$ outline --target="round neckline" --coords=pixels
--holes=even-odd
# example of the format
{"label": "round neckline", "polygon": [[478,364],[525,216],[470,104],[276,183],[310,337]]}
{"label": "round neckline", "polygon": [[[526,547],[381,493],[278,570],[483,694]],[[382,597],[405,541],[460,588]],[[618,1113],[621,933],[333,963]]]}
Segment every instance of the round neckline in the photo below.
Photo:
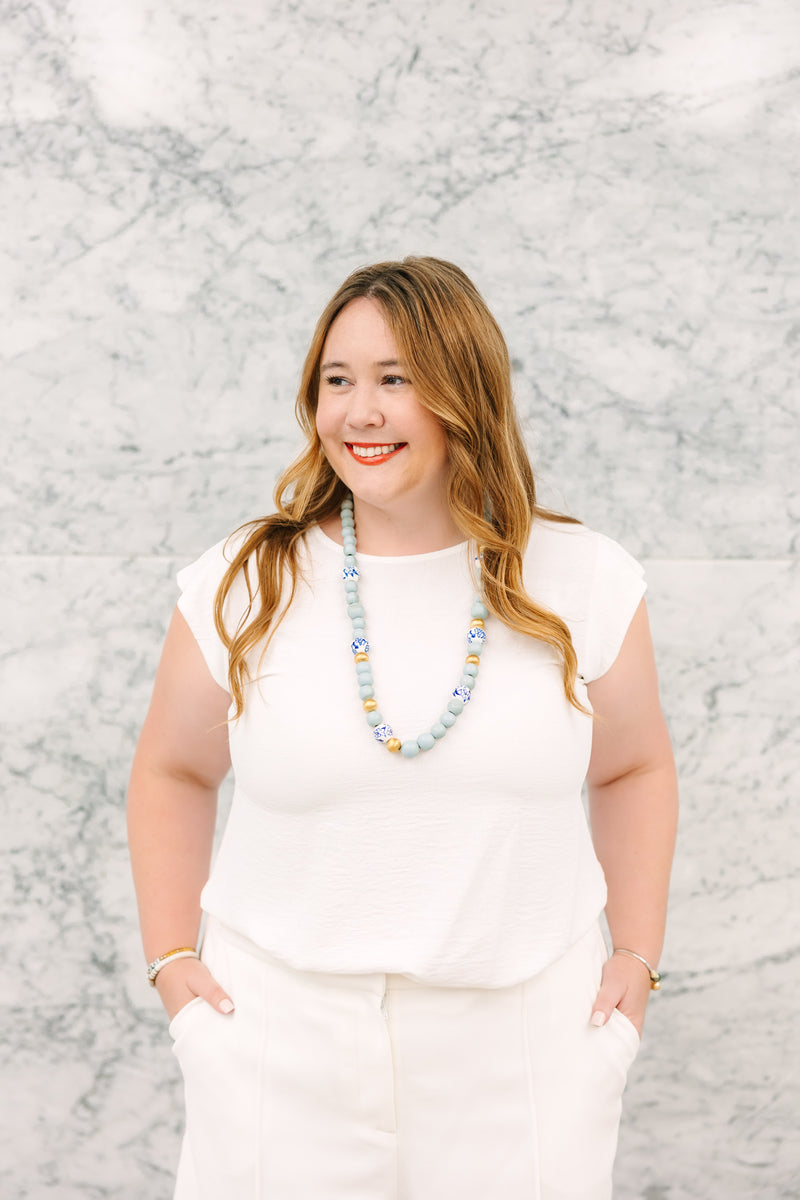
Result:
{"label": "round neckline", "polygon": [[[370,554],[357,550],[357,559],[376,563],[409,563],[434,561],[438,559],[464,552],[470,542],[466,540],[447,547],[437,550],[417,554],[403,555],[378,555]],[[306,534],[314,534],[321,545],[336,551],[339,555],[343,555],[343,546],[333,540],[319,525],[315,524],[308,529]]]}

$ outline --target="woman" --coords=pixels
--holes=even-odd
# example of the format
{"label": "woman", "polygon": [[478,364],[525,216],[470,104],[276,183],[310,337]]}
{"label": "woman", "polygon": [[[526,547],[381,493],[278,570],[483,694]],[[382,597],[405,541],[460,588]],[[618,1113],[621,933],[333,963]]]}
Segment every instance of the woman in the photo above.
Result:
{"label": "woman", "polygon": [[[181,597],[170,626],[130,781],[129,833],[148,972],[164,1003],[185,1081],[187,1124],[175,1195],[180,1200],[285,1200],[598,1199],[609,1196],[622,1093],[638,1044],[662,943],[676,816],[675,770],[659,701],[640,568],[615,542],[540,508],[513,407],[507,346],[479,294],[460,269],[429,257],[356,270],[319,319],[297,399],[307,447],[277,483],[275,514],[244,528],[180,573]],[[237,788],[221,848],[209,878],[217,790],[232,761]],[[604,906],[613,945],[610,957],[597,922]],[[591,837],[579,797],[588,780]],[[201,959],[195,956],[202,909],[207,919]]]}

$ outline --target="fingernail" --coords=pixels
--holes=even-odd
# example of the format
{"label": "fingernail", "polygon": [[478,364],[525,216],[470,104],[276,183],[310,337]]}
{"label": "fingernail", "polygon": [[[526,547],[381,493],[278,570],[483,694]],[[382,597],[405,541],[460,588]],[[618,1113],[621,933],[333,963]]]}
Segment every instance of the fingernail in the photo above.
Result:
{"label": "fingernail", "polygon": [[219,1005],[219,1009],[223,1014],[228,1014],[234,1011],[234,1003],[228,998],[224,998]]}
{"label": "fingernail", "polygon": [[600,1027],[604,1025],[606,1021],[606,1016],[602,1011],[598,1010],[592,1014],[590,1022],[593,1027]]}

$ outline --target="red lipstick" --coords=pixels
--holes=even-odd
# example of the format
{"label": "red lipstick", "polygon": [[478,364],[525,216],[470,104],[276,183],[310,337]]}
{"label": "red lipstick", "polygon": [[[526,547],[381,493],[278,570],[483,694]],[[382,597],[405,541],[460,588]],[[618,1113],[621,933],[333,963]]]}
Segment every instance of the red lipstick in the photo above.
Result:
{"label": "red lipstick", "polygon": [[[379,465],[388,461],[399,453],[406,445],[406,443],[345,443],[346,446],[352,458],[360,464],[368,466]],[[386,454],[359,455],[355,452],[354,447],[362,449],[376,448],[386,444],[395,446],[395,449]]]}

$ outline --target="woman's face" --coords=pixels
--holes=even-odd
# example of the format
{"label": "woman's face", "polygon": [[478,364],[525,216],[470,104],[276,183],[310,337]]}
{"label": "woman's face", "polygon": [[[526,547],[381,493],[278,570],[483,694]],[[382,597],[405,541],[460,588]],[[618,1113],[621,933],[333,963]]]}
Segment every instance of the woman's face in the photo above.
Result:
{"label": "woman's face", "polygon": [[431,505],[439,507],[446,503],[447,445],[444,430],[436,417],[420,403],[379,304],[370,298],[357,298],[346,305],[331,325],[322,353],[316,427],[326,455],[335,472],[359,500],[385,510]]}

